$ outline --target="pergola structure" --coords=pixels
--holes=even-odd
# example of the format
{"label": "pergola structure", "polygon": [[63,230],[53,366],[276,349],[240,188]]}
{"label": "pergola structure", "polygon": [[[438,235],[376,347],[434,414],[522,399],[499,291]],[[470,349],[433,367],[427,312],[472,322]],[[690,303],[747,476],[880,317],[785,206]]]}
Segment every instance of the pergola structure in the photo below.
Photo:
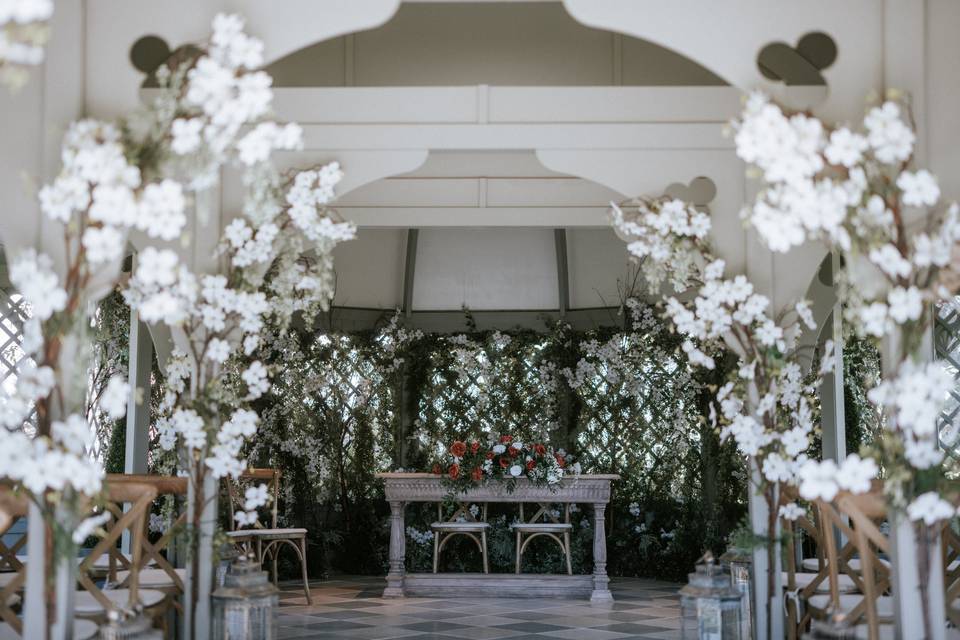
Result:
{"label": "pergola structure", "polygon": [[[960,79],[952,67],[960,51],[955,35],[960,6],[951,0],[735,1],[708,10],[699,0],[575,0],[511,1],[289,0],[277,4],[250,0],[88,0],[58,3],[46,66],[16,95],[0,94],[0,189],[5,194],[1,239],[7,249],[44,242],[45,229],[27,182],[39,183],[58,173],[58,147],[65,124],[81,116],[108,117],[126,112],[149,94],[151,59],[201,38],[214,14],[227,9],[245,15],[253,33],[263,39],[276,85],[276,115],[304,125],[305,150],[283,154],[283,163],[299,166],[337,159],[345,170],[337,209],[359,226],[358,238],[336,250],[338,285],[331,322],[339,329],[369,328],[384,312],[400,308],[412,325],[441,332],[461,330],[463,306],[472,309],[480,327],[541,326],[543,315],[590,327],[600,309],[618,304],[615,283],[627,267],[627,253],[606,223],[607,203],[642,194],[676,193],[710,209],[715,247],[734,273],[744,272],[779,307],[804,294],[812,299],[822,335],[804,336],[807,343],[842,337],[829,275],[830,257],[811,247],[775,256],[744,230],[738,215],[755,190],[722,127],[739,108],[742,93],[757,87],[832,120],[857,121],[869,92],[894,87],[909,93],[917,122],[919,159],[939,175],[945,194],[960,193],[960,160],[955,149]],[[191,263],[200,269],[240,201],[239,176],[224,171],[206,222],[194,220]],[[174,345],[169,334],[132,322],[130,372],[134,389],[148,386],[153,352],[163,361]],[[842,363],[823,392],[824,453],[835,457],[843,450]],[[146,471],[147,406],[131,401],[127,430],[127,472]],[[827,34],[836,54],[818,58],[799,45],[809,34]],[[147,35],[162,39],[152,45],[130,59],[133,46]],[[918,614],[905,597],[897,614],[905,621]],[[762,503],[754,501],[753,519],[763,523]],[[761,571],[766,557],[757,552],[754,566]],[[899,588],[912,579],[900,572]]]}

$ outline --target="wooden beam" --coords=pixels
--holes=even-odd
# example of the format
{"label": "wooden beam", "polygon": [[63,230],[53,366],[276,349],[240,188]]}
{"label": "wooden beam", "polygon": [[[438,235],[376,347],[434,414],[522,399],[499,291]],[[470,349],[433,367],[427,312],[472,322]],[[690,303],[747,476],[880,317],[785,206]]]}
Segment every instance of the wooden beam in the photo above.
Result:
{"label": "wooden beam", "polygon": [[569,285],[568,260],[566,230],[561,228],[554,230],[555,243],[558,280],[558,287],[559,315],[561,319],[565,317],[569,304]]}
{"label": "wooden beam", "polygon": [[415,279],[415,273],[417,249],[419,229],[409,229],[407,237],[406,255],[403,288],[402,309],[406,317],[410,319],[412,312],[412,301]]}

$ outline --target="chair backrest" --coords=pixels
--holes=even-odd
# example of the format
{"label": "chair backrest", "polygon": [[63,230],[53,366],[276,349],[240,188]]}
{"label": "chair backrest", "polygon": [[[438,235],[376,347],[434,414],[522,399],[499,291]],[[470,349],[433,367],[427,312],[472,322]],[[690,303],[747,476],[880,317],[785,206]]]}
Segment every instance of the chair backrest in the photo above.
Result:
{"label": "chair backrest", "polygon": [[[183,581],[168,558],[163,552],[168,550],[169,546],[180,527],[186,524],[186,510],[182,509],[180,514],[155,543],[151,542],[146,530],[141,539],[141,551],[140,560],[136,567],[141,570],[151,564],[164,571],[182,594],[184,588]],[[144,485],[152,486],[158,495],[186,496],[188,489],[188,479],[184,477],[141,474],[108,474],[106,478],[107,484],[114,487]],[[129,570],[133,563],[113,550],[110,555],[110,565],[108,577],[112,582],[116,581],[117,565]],[[120,586],[127,586],[133,575],[132,571],[130,575]],[[147,516],[149,520],[149,509]]]}
{"label": "chair backrest", "polygon": [[18,574],[0,588],[0,619],[7,623],[17,634],[22,634],[22,621],[8,604],[12,596],[22,588],[25,582],[26,574],[25,567],[16,557],[16,551],[26,543],[26,534],[20,537],[16,543],[8,548],[2,541],[2,536],[7,533],[14,523],[19,519],[27,516],[29,505],[27,498],[16,494],[8,487],[0,486],[0,568],[6,571]]}
{"label": "chair backrest", "polygon": [[943,554],[944,582],[945,583],[947,616],[955,626],[960,626],[960,534],[954,530],[952,521],[945,521],[943,525],[941,535]]}
{"label": "chair backrest", "polygon": [[[881,555],[890,555],[890,543],[888,537],[881,532],[879,524],[887,518],[886,502],[881,489],[875,488],[869,492],[857,496],[843,491],[831,502],[818,501],[817,505],[823,522],[823,539],[827,554],[827,564],[830,576],[831,599],[834,610],[841,610],[839,598],[839,575],[842,571],[851,578],[862,596],[859,602],[852,608],[846,607],[842,608],[851,626],[867,621],[870,640],[878,640],[880,624],[893,623],[892,618],[879,616],[877,600],[891,588],[891,569],[881,561]],[[837,550],[837,540],[834,531],[849,541],[841,549]],[[849,562],[855,555],[859,556],[859,572],[851,569]]]}
{"label": "chair backrest", "polygon": [[528,520],[524,518],[524,504],[520,503],[519,507],[520,513],[520,521],[529,524],[539,522],[541,518],[548,520],[553,523],[570,523],[570,503],[563,503],[563,512],[561,516],[554,515],[553,505],[549,503],[536,503],[538,508]]}
{"label": "chair backrest", "polygon": [[466,503],[458,502],[454,504],[454,510],[452,514],[445,519],[443,513],[444,507],[444,503],[437,503],[438,522],[458,522],[462,516],[464,521],[471,522],[486,522],[488,503],[481,503],[479,518],[470,510],[471,503]]}
{"label": "chair backrest", "polygon": [[[83,560],[80,564],[77,576],[78,581],[85,590],[89,591],[106,612],[114,607],[114,603],[104,595],[102,590],[91,576],[99,559],[106,554],[112,555],[118,562],[125,563],[130,567],[130,577],[126,585],[129,590],[128,608],[134,609],[139,602],[139,570],[142,565],[141,559],[150,506],[157,496],[157,489],[150,484],[139,482],[115,482],[106,484],[106,502],[103,508],[111,514],[111,518],[104,526],[106,534]],[[131,557],[129,561],[119,552],[118,543],[125,530],[129,532],[131,543]],[[124,505],[128,505],[128,509],[124,512]]]}
{"label": "chair backrest", "polygon": [[[231,506],[230,525],[230,530],[235,530],[236,524],[232,514],[238,510],[242,510],[244,498],[239,491],[239,485],[247,481],[258,481],[267,483],[269,492],[272,498],[272,503],[270,507],[270,528],[277,528],[278,516],[278,502],[280,474],[280,469],[264,468],[251,468],[242,473],[235,483],[228,476],[226,479],[228,487]],[[252,526],[256,528],[264,528],[259,521]]]}

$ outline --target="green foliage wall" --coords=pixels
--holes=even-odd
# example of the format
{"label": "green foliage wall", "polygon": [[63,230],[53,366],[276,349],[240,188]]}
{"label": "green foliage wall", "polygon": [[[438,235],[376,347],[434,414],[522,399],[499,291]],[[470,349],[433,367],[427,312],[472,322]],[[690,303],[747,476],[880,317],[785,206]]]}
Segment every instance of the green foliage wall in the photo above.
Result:
{"label": "green foliage wall", "polygon": [[[384,573],[387,554],[387,507],[375,472],[390,469],[426,470],[452,439],[498,433],[545,441],[578,454],[586,472],[620,472],[609,514],[610,574],[682,578],[706,547],[722,552],[725,538],[745,512],[745,484],[739,458],[702,419],[709,386],[724,377],[724,370],[699,378],[689,368],[676,340],[645,306],[633,304],[621,325],[582,332],[565,326],[545,327],[544,332],[516,331],[473,332],[454,336],[407,331],[395,321],[377,331],[363,334],[320,334],[301,330],[273,340],[267,362],[277,370],[272,391],[262,401],[263,422],[248,457],[254,465],[280,467],[285,478],[281,509],[285,523],[310,529],[312,573]],[[437,517],[434,504],[407,507],[408,561],[412,570],[428,569],[432,551],[428,524]],[[494,571],[512,571],[514,549],[509,524],[517,515],[515,505],[491,509],[491,564]],[[590,572],[592,533],[588,505],[574,515],[575,571]],[[560,571],[558,551],[545,543],[525,554],[525,571]],[[478,570],[480,557],[467,541],[444,554],[448,570]]]}

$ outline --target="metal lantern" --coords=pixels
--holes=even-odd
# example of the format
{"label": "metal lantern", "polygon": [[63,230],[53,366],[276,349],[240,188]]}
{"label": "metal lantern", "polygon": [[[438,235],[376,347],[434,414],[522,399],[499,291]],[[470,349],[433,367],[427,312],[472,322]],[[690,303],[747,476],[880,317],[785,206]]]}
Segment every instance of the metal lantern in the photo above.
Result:
{"label": "metal lantern", "polygon": [[273,640],[275,636],[274,614],[278,603],[278,591],[269,580],[266,572],[261,570],[259,565],[253,556],[241,555],[232,564],[224,579],[224,584],[213,593],[213,640]]}
{"label": "metal lantern", "polygon": [[242,554],[238,552],[236,546],[228,542],[221,545],[219,551],[219,560],[216,567],[215,574],[215,582],[217,587],[223,587],[226,576],[231,564]]}
{"label": "metal lantern", "polygon": [[136,611],[118,610],[109,610],[107,617],[107,622],[100,627],[99,638],[103,640],[163,640],[163,635],[161,631],[153,628],[151,619],[144,615],[141,609]]}
{"label": "metal lantern", "polygon": [[729,575],[732,586],[741,593],[741,634],[743,638],[751,638],[752,610],[752,554],[736,547],[731,547],[720,558],[721,564]]}
{"label": "metal lantern", "polygon": [[682,639],[687,640],[742,640],[741,609],[741,593],[731,583],[730,579],[714,561],[713,555],[708,552],[697,565],[694,573],[689,574],[689,583],[681,590],[682,626]]}

